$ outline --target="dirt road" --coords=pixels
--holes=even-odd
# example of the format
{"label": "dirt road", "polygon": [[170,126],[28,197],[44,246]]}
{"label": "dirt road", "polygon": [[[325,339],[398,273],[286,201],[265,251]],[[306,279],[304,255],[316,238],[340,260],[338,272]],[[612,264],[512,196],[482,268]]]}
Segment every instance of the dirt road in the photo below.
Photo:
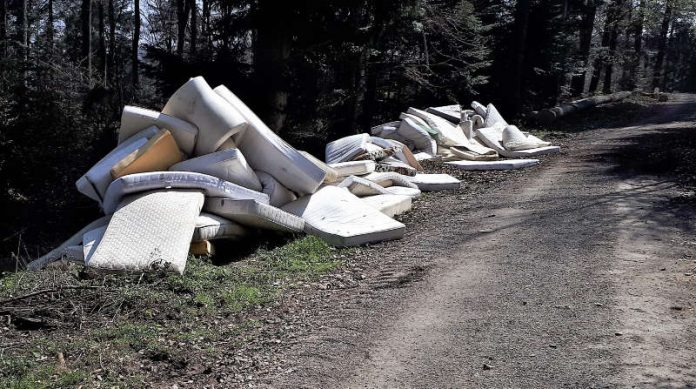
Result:
{"label": "dirt road", "polygon": [[[616,156],[636,142],[652,142],[678,128],[695,127],[696,105],[693,98],[683,95],[679,101],[662,106],[656,115],[627,128],[589,130],[570,142],[563,155],[546,161],[541,166],[507,179],[480,193],[467,196],[448,195],[426,201],[442,203],[442,209],[432,211],[422,227],[402,241],[377,247],[374,261],[380,269],[364,268],[364,280],[356,288],[326,293],[309,319],[317,324],[300,337],[282,357],[283,370],[266,378],[265,384],[275,387],[689,387],[696,385],[696,274],[695,205],[677,201],[686,195],[675,183],[616,162]],[[622,159],[641,161],[641,154]]]}

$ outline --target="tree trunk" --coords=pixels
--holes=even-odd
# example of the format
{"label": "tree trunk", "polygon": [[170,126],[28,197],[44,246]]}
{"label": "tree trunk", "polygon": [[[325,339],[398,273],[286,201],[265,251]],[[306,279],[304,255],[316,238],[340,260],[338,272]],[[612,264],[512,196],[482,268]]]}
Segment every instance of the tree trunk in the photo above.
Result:
{"label": "tree trunk", "polygon": [[177,10],[177,16],[178,20],[177,27],[177,46],[176,51],[178,56],[182,57],[184,52],[185,40],[185,35],[188,18],[189,6],[190,4],[188,0],[176,0]]}
{"label": "tree trunk", "polygon": [[594,1],[587,5],[584,14],[583,13],[580,29],[580,37],[579,58],[582,63],[583,69],[581,74],[573,76],[571,83],[571,94],[574,96],[582,95],[585,86],[589,57],[591,50],[592,36],[596,14],[597,7]]}
{"label": "tree trunk", "polygon": [[0,0],[0,57],[5,58],[7,57],[7,0]]}
{"label": "tree trunk", "polygon": [[291,34],[289,22],[289,17],[292,10],[288,2],[277,3],[272,0],[260,0],[258,4],[258,19],[254,49],[254,73],[263,98],[260,108],[261,117],[270,128],[277,132],[282,129],[287,115],[286,110],[288,99],[287,61],[291,50]]}
{"label": "tree trunk", "polygon": [[[600,79],[601,72],[603,65],[605,62],[606,52],[604,53],[600,53],[594,61],[593,66],[593,71],[588,91],[589,94],[593,94],[596,92]],[[612,34],[612,22],[614,9],[613,4],[608,4],[607,7],[605,24],[602,35],[601,47],[604,50],[608,49]]]}
{"label": "tree trunk", "polygon": [[202,5],[202,13],[201,30],[201,34],[203,37],[206,49],[210,51],[212,44],[211,40],[210,27],[210,0],[203,0]]}
{"label": "tree trunk", "polygon": [[109,84],[113,84],[115,68],[115,51],[116,29],[116,22],[114,4],[114,0],[109,0],[108,5],[109,31],[109,45],[107,59],[107,66],[108,80]]}
{"label": "tree trunk", "polygon": [[613,63],[617,45],[619,32],[619,27],[621,20],[621,9],[624,0],[615,0],[612,6],[611,13],[611,28],[607,56],[605,60],[605,75],[603,86],[603,94],[611,94],[613,83]]}
{"label": "tree trunk", "polygon": [[653,76],[652,87],[655,88],[662,86],[662,71],[668,34],[672,16],[672,0],[667,0],[665,11],[664,13],[661,28],[658,44],[658,50],[656,55],[656,59]]}
{"label": "tree trunk", "polygon": [[190,4],[189,6],[191,14],[191,24],[190,47],[190,53],[192,57],[195,56],[197,49],[198,30],[197,15],[197,7],[196,0],[188,0]]}
{"label": "tree trunk", "polygon": [[[374,111],[379,105],[377,101],[377,95],[378,77],[382,74],[381,70],[382,66],[377,64],[370,64],[370,56],[368,53],[367,62],[367,73],[365,85],[365,90],[363,115],[361,125],[362,129],[366,130],[369,129],[373,121]],[[373,18],[373,28],[370,32],[369,49],[373,49],[381,55],[383,55],[381,43],[389,13],[388,4],[383,1],[378,1],[374,3]]]}
{"label": "tree trunk", "polygon": [[132,64],[132,79],[134,88],[136,88],[139,82],[139,51],[140,29],[141,25],[140,12],[140,0],[134,0],[134,30],[132,40],[131,56]]}
{"label": "tree trunk", "polygon": [[516,5],[515,16],[513,65],[511,72],[511,79],[509,89],[511,91],[507,108],[511,114],[517,114],[521,108],[522,94],[522,82],[524,69],[526,45],[530,10],[530,0],[518,0]]}
{"label": "tree trunk", "polygon": [[103,74],[103,78],[102,83],[106,84],[107,76],[107,66],[105,33],[104,6],[103,1],[99,1],[98,16],[99,40],[99,53],[100,63],[102,70]]}
{"label": "tree trunk", "polygon": [[639,6],[634,20],[633,35],[634,33],[633,49],[634,55],[630,63],[629,76],[629,83],[627,86],[631,89],[635,89],[638,85],[638,77],[642,54],[643,31],[645,18],[646,0],[640,0]]}
{"label": "tree trunk", "polygon": [[92,58],[91,34],[92,8],[91,0],[82,0],[81,7],[81,31],[82,35],[81,48],[81,60],[86,62],[86,67],[88,75],[88,79],[91,84]]}
{"label": "tree trunk", "polygon": [[46,36],[47,44],[49,52],[53,52],[54,42],[54,19],[53,4],[53,0],[48,0],[47,6],[48,10],[48,18],[46,30]]}

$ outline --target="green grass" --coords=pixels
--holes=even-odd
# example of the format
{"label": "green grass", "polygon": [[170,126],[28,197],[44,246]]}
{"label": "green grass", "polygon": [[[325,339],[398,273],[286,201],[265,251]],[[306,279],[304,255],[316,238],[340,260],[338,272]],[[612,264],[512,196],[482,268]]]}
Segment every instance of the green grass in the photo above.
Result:
{"label": "green grass", "polygon": [[[68,269],[13,273],[0,276],[0,300],[23,295],[39,290],[54,289],[62,291],[17,302],[16,307],[32,306],[32,311],[21,313],[32,317],[43,317],[55,325],[54,331],[33,331],[24,336],[14,330],[0,333],[0,388],[7,388],[96,386],[112,387],[142,386],[153,373],[147,367],[153,365],[162,365],[157,369],[185,366],[191,361],[212,356],[243,344],[264,324],[248,316],[248,312],[274,302],[289,288],[301,281],[312,281],[342,265],[335,250],[316,237],[306,236],[274,248],[261,248],[245,260],[223,266],[214,265],[208,258],[190,257],[184,275],[157,272],[142,274],[93,274],[75,266]],[[22,342],[22,346],[2,350],[5,342]],[[66,365],[59,368],[57,358],[58,353],[65,354]],[[86,289],[60,289],[66,286]]]}

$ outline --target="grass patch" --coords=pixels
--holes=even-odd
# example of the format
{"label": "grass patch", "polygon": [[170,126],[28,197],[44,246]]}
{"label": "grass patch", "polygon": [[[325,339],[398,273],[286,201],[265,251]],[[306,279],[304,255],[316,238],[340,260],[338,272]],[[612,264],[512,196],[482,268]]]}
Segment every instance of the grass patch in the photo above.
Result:
{"label": "grass patch", "polygon": [[[245,344],[253,333],[260,331],[264,324],[255,319],[253,312],[277,301],[286,288],[300,281],[312,281],[342,265],[335,250],[316,237],[306,236],[272,248],[260,248],[246,260],[223,266],[214,265],[206,258],[190,257],[184,276],[160,272],[140,274],[98,274],[71,264],[67,269],[50,269],[40,272],[5,273],[0,278],[0,301],[40,291],[51,291],[25,299],[14,301],[0,308],[0,320],[5,323],[9,316],[10,324],[6,327],[0,326],[0,387],[17,388],[31,387],[118,386],[138,386],[187,371],[190,366],[204,365],[213,357]],[[38,322],[38,330],[27,331],[14,326],[27,318]],[[65,364],[58,364],[56,355],[64,355]]]}

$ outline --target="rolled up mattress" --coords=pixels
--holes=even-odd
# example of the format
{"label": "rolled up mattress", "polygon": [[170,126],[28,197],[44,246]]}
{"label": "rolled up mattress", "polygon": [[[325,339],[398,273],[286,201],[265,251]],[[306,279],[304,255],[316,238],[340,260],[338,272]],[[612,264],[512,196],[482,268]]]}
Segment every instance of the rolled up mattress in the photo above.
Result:
{"label": "rolled up mattress", "polygon": [[370,142],[370,134],[357,134],[338,139],[327,144],[325,150],[325,157],[328,164],[338,163],[351,161],[355,157],[368,151],[367,146]]}
{"label": "rolled up mattress", "polygon": [[153,126],[169,130],[172,134],[179,148],[188,155],[193,154],[198,134],[198,128],[194,125],[184,120],[149,109],[126,105],[122,111],[120,128],[118,132],[118,143],[120,144],[141,130]]}
{"label": "rolled up mattress", "polygon": [[194,151],[194,155],[200,156],[214,152],[232,135],[245,130],[247,126],[247,121],[234,107],[230,107],[221,96],[214,92],[203,78],[199,76],[191,79],[178,89],[170,98],[161,112],[193,123],[198,129],[198,137]]}
{"label": "rolled up mattress", "polygon": [[322,169],[291,146],[271,130],[236,96],[224,86],[220,85],[213,90],[222,97],[229,105],[237,110],[249,124],[245,132],[237,135],[234,139],[253,169],[263,171],[270,174],[286,187],[291,190],[301,194],[314,193],[323,182],[326,174]]}

